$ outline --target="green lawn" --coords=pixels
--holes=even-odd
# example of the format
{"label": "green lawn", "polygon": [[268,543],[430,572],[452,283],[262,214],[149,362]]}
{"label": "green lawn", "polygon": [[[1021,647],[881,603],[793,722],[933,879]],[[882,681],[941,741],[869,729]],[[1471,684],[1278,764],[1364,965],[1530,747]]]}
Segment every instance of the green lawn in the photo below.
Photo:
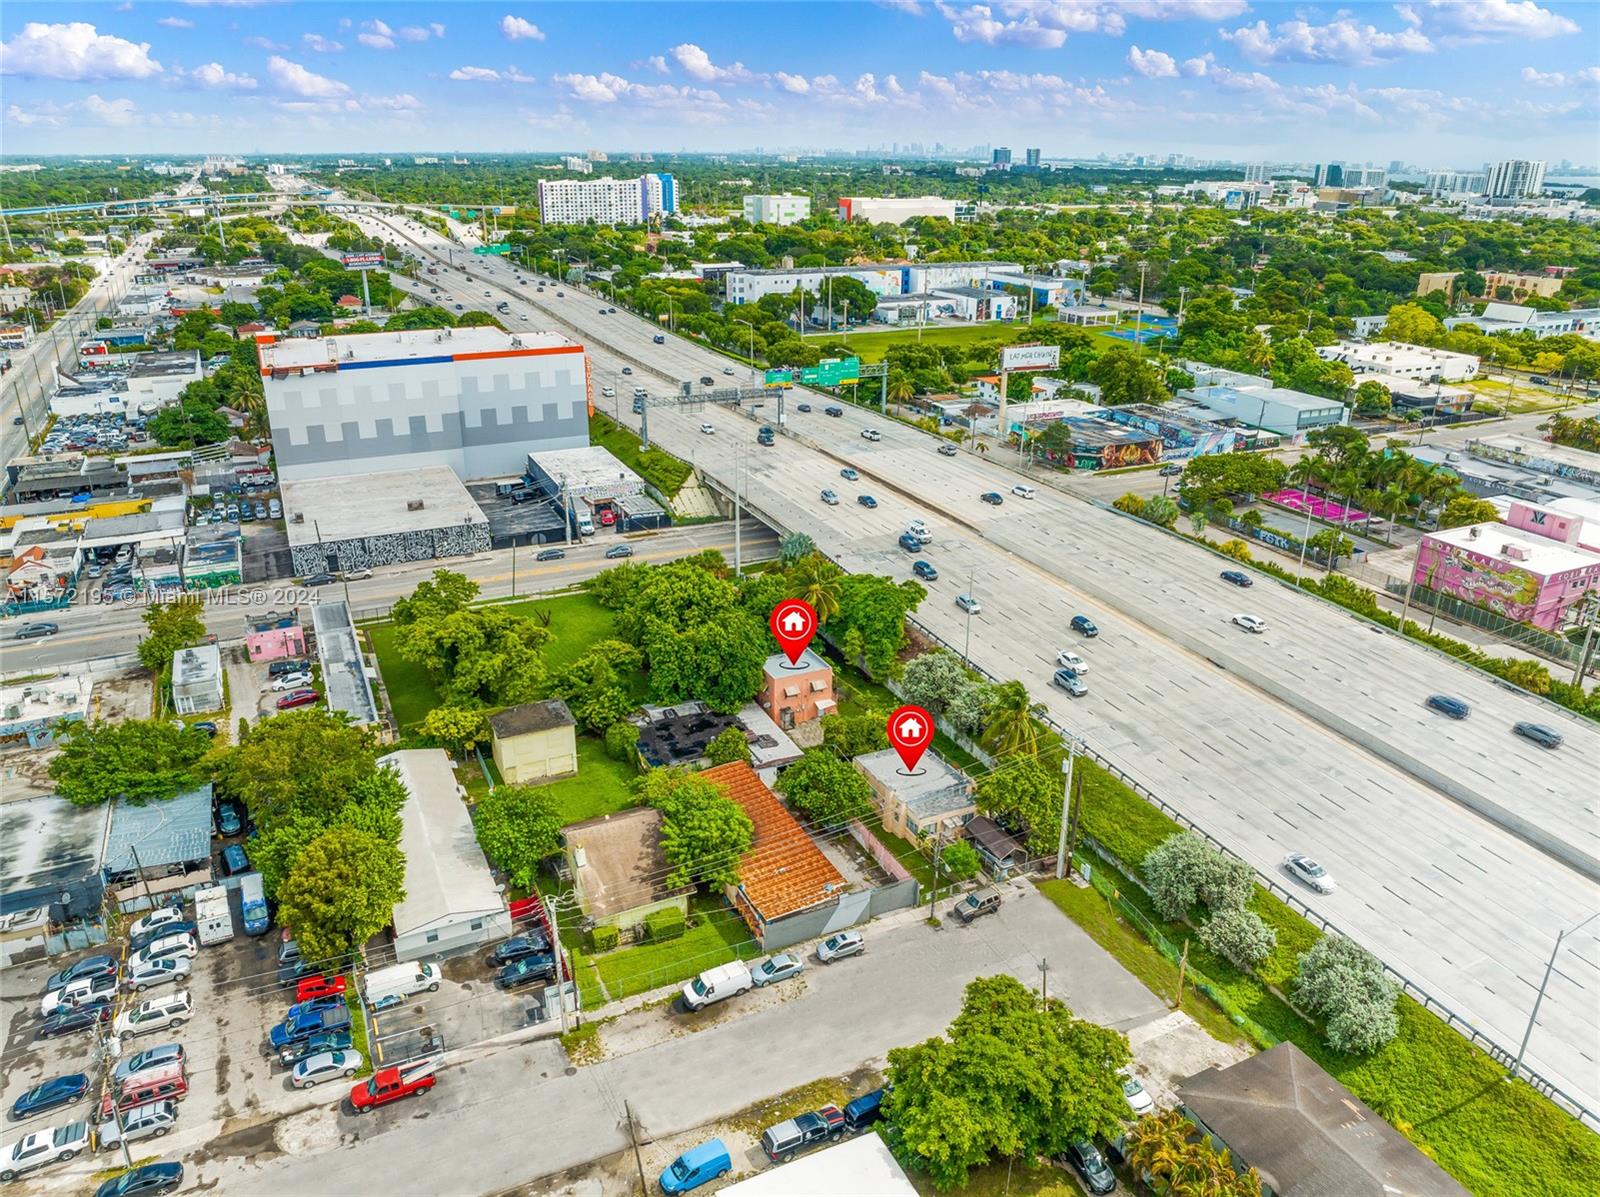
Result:
{"label": "green lawn", "polygon": [[615,760],[606,754],[604,744],[595,737],[580,734],[577,738],[578,770],[577,775],[540,787],[555,796],[562,825],[591,819],[636,805],[636,801],[628,786],[639,774],[631,765]]}
{"label": "green lawn", "polygon": [[692,467],[655,446],[647,450],[641,450],[639,437],[630,430],[621,426],[604,414],[597,412],[589,420],[591,443],[606,449],[670,499],[674,497],[691,474]]}
{"label": "green lawn", "polygon": [[402,736],[439,704],[432,681],[422,668],[403,659],[398,652],[398,630],[395,625],[386,623],[367,628],[397,727]]}
{"label": "green lawn", "polygon": [[[1033,325],[1022,323],[981,323],[970,325],[922,329],[920,343],[941,346],[963,346],[981,343],[1009,343],[1029,340],[1038,326],[1053,325],[1057,322],[1036,317]],[[852,331],[847,339],[850,352],[860,357],[864,365],[882,361],[888,349],[896,345],[919,343],[917,329],[909,328],[902,330],[863,332]],[[1105,336],[1103,329],[1086,329],[1099,349],[1113,347],[1134,348],[1131,342]],[[1143,348],[1153,353],[1153,343],[1147,343]],[[1131,328],[1133,321],[1125,321]]]}
{"label": "green lawn", "polygon": [[620,949],[592,958],[612,1000],[687,980],[706,969],[736,959],[750,959],[762,953],[741,918],[721,899],[697,896],[691,899],[690,917],[694,925],[679,939],[656,944],[646,944]]}
{"label": "green lawn", "polygon": [[875,816],[862,820],[863,824],[917,880],[925,895],[933,888],[934,876],[931,861],[915,844],[884,829],[880,817]]}

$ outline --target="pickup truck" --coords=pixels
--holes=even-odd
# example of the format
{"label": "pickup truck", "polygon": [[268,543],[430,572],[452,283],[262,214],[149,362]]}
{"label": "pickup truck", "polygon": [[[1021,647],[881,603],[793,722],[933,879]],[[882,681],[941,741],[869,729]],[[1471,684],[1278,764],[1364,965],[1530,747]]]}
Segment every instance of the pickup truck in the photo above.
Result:
{"label": "pickup truck", "polygon": [[839,1140],[846,1128],[845,1114],[836,1106],[829,1104],[768,1128],[763,1133],[761,1142],[764,1153],[775,1163],[786,1163],[798,1152],[810,1149],[822,1143]]}
{"label": "pickup truck", "polygon": [[350,1025],[349,1011],[342,997],[325,999],[292,1007],[282,1023],[272,1028],[269,1034],[269,1043],[272,1050],[281,1053],[283,1049],[319,1033],[347,1029]]}
{"label": "pickup truck", "polygon": [[88,1149],[90,1144],[90,1129],[87,1121],[78,1121],[63,1126],[34,1132],[0,1151],[0,1181],[9,1182],[24,1173],[49,1163],[69,1160]]}
{"label": "pickup truck", "polygon": [[427,1091],[436,1083],[436,1060],[423,1059],[380,1070],[369,1079],[354,1086],[349,1095],[352,1108],[358,1113],[363,1113],[385,1104]]}

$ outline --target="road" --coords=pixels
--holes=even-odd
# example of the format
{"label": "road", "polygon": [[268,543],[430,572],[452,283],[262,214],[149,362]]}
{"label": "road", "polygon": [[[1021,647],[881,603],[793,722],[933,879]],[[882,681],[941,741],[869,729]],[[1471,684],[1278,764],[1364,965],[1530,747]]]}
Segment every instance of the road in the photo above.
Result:
{"label": "road", "polygon": [[[651,438],[727,485],[745,462],[750,507],[784,529],[806,532],[847,567],[906,576],[910,560],[895,546],[896,534],[913,515],[929,521],[937,538],[925,555],[942,571],[918,617],[947,640],[961,645],[970,626],[953,605],[954,592],[972,584],[985,609],[970,621],[971,658],[997,676],[1022,678],[1061,722],[1273,879],[1288,851],[1313,851],[1341,882],[1332,896],[1306,896],[1313,907],[1503,1045],[1518,1044],[1556,934],[1600,908],[1600,886],[1467,806],[1492,809],[1586,865],[1597,857],[1594,762],[1600,759],[1600,729],[1307,596],[1264,581],[1246,595],[1218,581],[1219,560],[1195,546],[1074,498],[1050,492],[991,508],[976,499],[985,490],[1008,492],[1016,477],[994,460],[937,457],[931,436],[885,421],[881,443],[859,438],[872,413],[851,407],[840,420],[820,415],[824,397],[791,392],[788,434],[770,451],[753,445],[753,431],[732,411],[650,410]],[[488,310],[508,291],[533,326],[565,328],[590,350],[597,385],[619,385],[624,363],[655,394],[671,393],[679,380],[721,375],[727,360],[677,337],[655,347],[656,328],[569,284],[538,291],[515,284],[516,267],[454,250],[473,286],[455,268],[438,276],[457,301]],[[1536,1069],[1598,1110],[1600,1077],[1593,1027],[1600,1018],[1600,926],[1566,940],[1527,1053]],[[1090,697],[1077,703],[1049,685],[1054,650],[1071,646],[1090,659]],[[368,214],[356,220],[444,257],[445,242],[418,226]],[[1567,746],[1549,754],[1510,735],[1510,724],[1523,718],[1560,726]],[[1430,717],[1420,702],[1435,690],[1462,696],[1474,715],[1461,725]],[[1097,641],[1069,644],[1066,620],[1081,611],[1102,627]],[[1250,637],[1227,622],[1240,610],[1266,619],[1268,634]],[[828,508],[815,498],[822,487],[838,488],[846,503]],[[863,472],[860,486],[846,486],[837,472],[846,463]],[[872,512],[850,502],[861,491],[879,499]],[[792,406],[803,398],[818,408],[806,416]],[[702,419],[717,425],[715,436],[699,434]]]}
{"label": "road", "polygon": [[[372,578],[348,583],[349,599],[359,619],[363,611],[385,609],[442,566],[459,571],[480,584],[483,598],[507,597],[514,593],[528,595],[569,587],[617,563],[603,558],[604,550],[618,541],[610,537],[574,544],[563,561],[535,564],[533,549],[498,550],[448,562],[424,561],[378,572]],[[143,603],[131,601],[102,606],[89,602],[37,617],[58,624],[61,630],[47,639],[0,642],[0,669],[7,673],[43,671],[130,652],[142,632]],[[265,583],[202,593],[207,629],[224,641],[241,637],[251,615],[315,602],[318,597],[343,598],[342,586],[308,588],[289,583]],[[732,558],[734,539],[731,522],[672,529],[633,539],[636,561],[665,561],[713,548]],[[749,564],[777,556],[777,537],[765,526],[747,519],[741,533],[743,559]],[[14,633],[15,622],[3,634]]]}

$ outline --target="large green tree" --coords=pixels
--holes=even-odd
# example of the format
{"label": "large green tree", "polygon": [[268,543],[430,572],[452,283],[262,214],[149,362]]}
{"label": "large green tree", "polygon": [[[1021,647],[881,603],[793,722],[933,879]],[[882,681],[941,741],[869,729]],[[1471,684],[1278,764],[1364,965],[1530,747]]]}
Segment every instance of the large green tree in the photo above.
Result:
{"label": "large green tree", "polygon": [[749,816],[720,786],[705,778],[668,769],[652,769],[633,784],[642,801],[662,811],[661,847],[671,870],[666,883],[673,887],[700,884],[714,890],[738,883],[741,859],[753,844],[754,828]]}
{"label": "large green tree", "polygon": [[292,930],[305,958],[315,961],[344,958],[389,924],[395,903],[405,897],[405,860],[396,844],[355,826],[334,826],[306,844],[277,890],[278,920]]}
{"label": "large green tree", "polygon": [[988,772],[979,779],[977,786],[977,803],[980,810],[1013,825],[1019,824],[1027,829],[1027,843],[1030,851],[1037,855],[1056,852],[1059,835],[1064,783],[1059,773],[1047,762],[1037,757],[1027,756],[1007,761],[1003,767]]}
{"label": "large green tree", "polygon": [[961,1188],[973,1168],[1009,1157],[1028,1162],[1060,1153],[1074,1140],[1121,1135],[1127,1108],[1118,1071],[1131,1058],[1124,1035],[1076,1017],[1060,1000],[1045,1001],[1012,976],[979,977],[967,985],[962,1008],[945,1035],[889,1051],[889,1076],[894,1088],[886,1103],[891,1145],[941,1191]]}
{"label": "large green tree", "polygon": [[838,579],[839,614],[827,624],[828,637],[843,648],[858,650],[870,672],[880,676],[892,674],[897,666],[897,656],[906,644],[905,621],[927,595],[926,588],[913,581],[897,582],[890,578],[867,574],[848,574]]}
{"label": "large green tree", "polygon": [[246,741],[225,752],[216,773],[226,792],[243,800],[256,823],[265,830],[280,821],[303,815],[326,820],[343,806],[351,790],[373,775],[379,747],[368,731],[350,725],[346,717],[315,707],[286,712],[257,724]]}
{"label": "large green tree", "polygon": [[198,595],[185,595],[166,603],[153,604],[145,609],[142,617],[147,630],[137,649],[141,663],[154,674],[165,677],[170,670],[174,653],[181,648],[198,644],[206,637],[206,629],[201,617],[202,601]]}
{"label": "large green tree", "polygon": [[165,800],[203,784],[205,771],[201,762],[212,742],[202,730],[180,727],[164,719],[69,724],[59,740],[61,751],[49,764],[49,774],[59,795],[77,806],[94,805],[117,797],[139,806],[151,800]]}
{"label": "large green tree", "polygon": [[847,715],[832,713],[821,719],[824,745],[841,759],[850,759],[863,754],[887,749],[889,745],[887,734],[887,713],[880,710],[869,710],[859,714]]}
{"label": "large green tree", "polygon": [[1013,680],[996,685],[991,692],[983,738],[984,745],[997,756],[1034,755],[1039,748],[1041,728],[1038,719],[1045,711],[1044,704],[1032,700],[1022,682]]}
{"label": "large green tree", "polygon": [[359,829],[391,844],[398,844],[401,832],[401,809],[407,798],[407,793],[397,774],[390,770],[378,770],[353,782],[343,803],[335,808],[305,808],[260,828],[249,849],[251,864],[261,874],[268,897],[274,897],[307,845],[329,829],[342,826]]}
{"label": "large green tree", "polygon": [[1101,389],[1101,403],[1110,406],[1139,403],[1158,404],[1171,399],[1162,371],[1139,351],[1133,348],[1115,347],[1101,354],[1090,368],[1090,380]]}
{"label": "large green tree", "polygon": [[779,777],[775,787],[817,827],[833,828],[871,813],[871,789],[864,776],[854,767],[824,747],[806,750],[799,761],[788,766]]}
{"label": "large green tree", "polygon": [[540,862],[559,853],[562,821],[557,803],[548,789],[527,786],[500,785],[477,802],[473,819],[478,841],[491,863],[506,873],[512,884],[520,889],[532,889]]}
{"label": "large green tree", "polygon": [[442,616],[422,615],[405,627],[399,642],[399,655],[426,670],[445,700],[459,704],[479,703],[502,706],[523,702],[535,696],[543,679],[542,651],[551,634],[542,624],[502,607],[463,607]]}

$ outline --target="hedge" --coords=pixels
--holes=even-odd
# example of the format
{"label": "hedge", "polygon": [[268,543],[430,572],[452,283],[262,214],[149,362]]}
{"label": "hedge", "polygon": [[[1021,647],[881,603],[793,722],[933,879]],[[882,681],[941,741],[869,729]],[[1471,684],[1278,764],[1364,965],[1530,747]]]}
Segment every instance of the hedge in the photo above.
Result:
{"label": "hedge", "polygon": [[644,919],[645,937],[650,942],[660,942],[678,938],[685,934],[687,927],[684,913],[676,907],[668,907],[651,913]]}
{"label": "hedge", "polygon": [[620,941],[620,932],[618,926],[607,924],[600,924],[591,929],[588,935],[591,949],[596,953],[608,951],[616,948]]}

